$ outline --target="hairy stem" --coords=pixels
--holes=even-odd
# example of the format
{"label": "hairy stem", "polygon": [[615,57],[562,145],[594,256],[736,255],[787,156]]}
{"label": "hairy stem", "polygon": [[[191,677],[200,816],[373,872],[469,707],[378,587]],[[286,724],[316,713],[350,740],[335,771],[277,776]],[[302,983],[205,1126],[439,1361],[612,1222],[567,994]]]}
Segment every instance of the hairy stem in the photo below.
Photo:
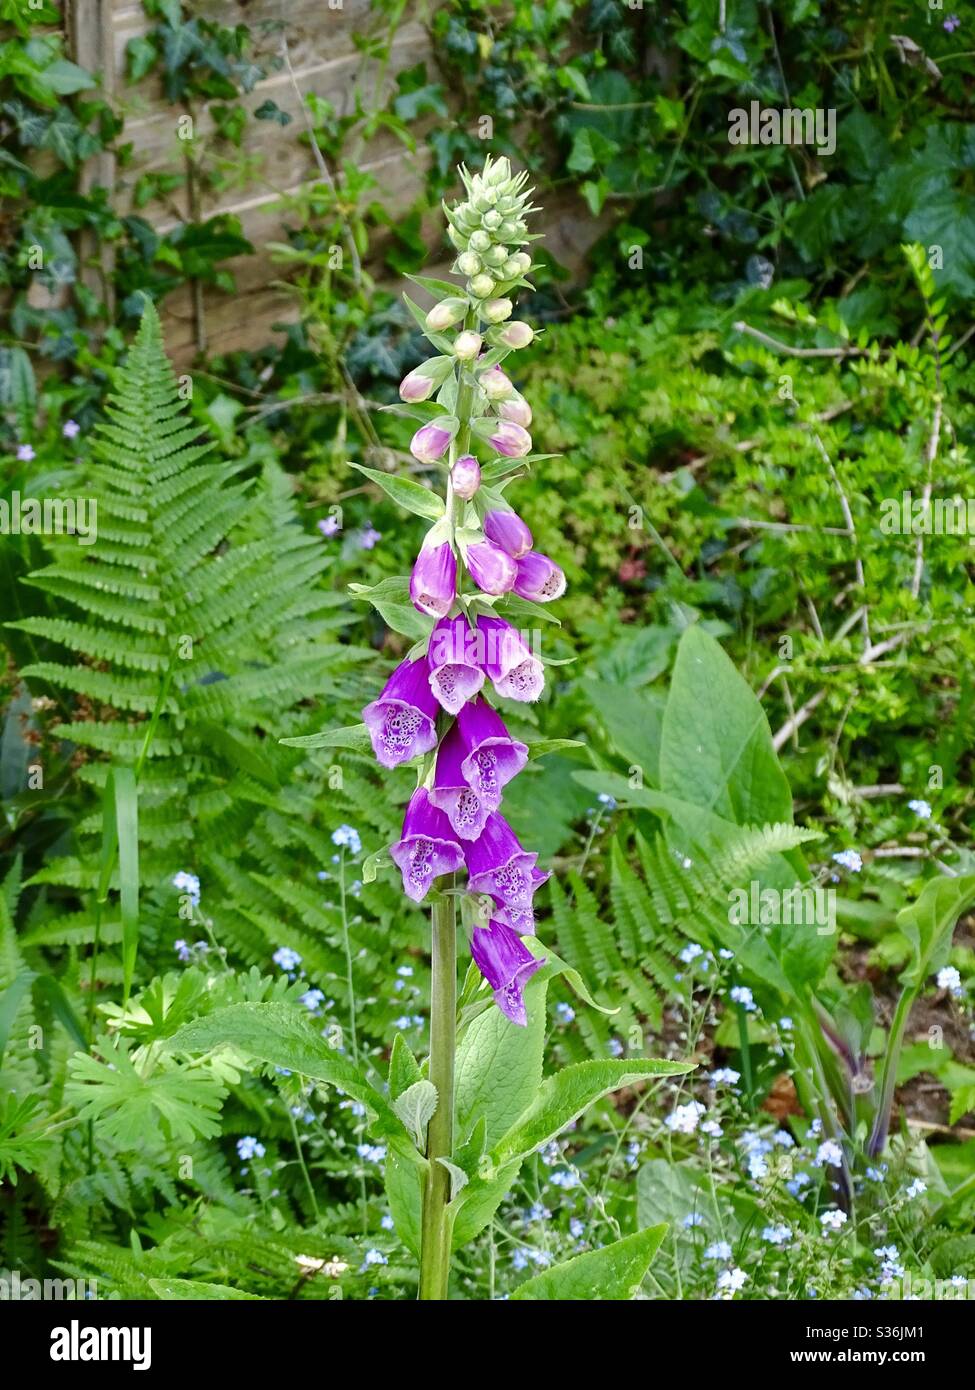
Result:
{"label": "hairy stem", "polygon": [[453,1145],[454,1075],[456,1020],[456,899],[453,893],[454,879],[452,873],[441,880],[442,895],[432,908],[432,928],[431,1035],[429,1079],[437,1089],[437,1108],[429,1124],[426,1153],[429,1169],[423,1194],[419,1294],[421,1300],[446,1300],[450,1265],[451,1221],[446,1210],[449,1200],[449,1172],[437,1159],[450,1157]]}

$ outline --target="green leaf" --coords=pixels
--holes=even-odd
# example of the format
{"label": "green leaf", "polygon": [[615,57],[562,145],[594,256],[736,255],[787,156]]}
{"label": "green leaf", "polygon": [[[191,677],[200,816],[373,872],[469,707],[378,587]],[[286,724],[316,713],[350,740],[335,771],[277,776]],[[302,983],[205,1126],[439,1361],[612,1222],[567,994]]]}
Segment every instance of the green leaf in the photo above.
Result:
{"label": "green leaf", "polygon": [[312,749],[326,747],[332,747],[348,749],[361,753],[371,752],[371,742],[367,727],[363,722],[355,725],[335,730],[324,731],[316,734],[280,739],[280,743],[288,746]]}
{"label": "green leaf", "polygon": [[975,874],[954,878],[940,877],[927,882],[916,901],[902,909],[897,915],[897,925],[912,946],[912,961],[900,979],[906,987],[919,987],[927,977],[942,967],[947,961],[954,927],[960,915],[975,903]]}
{"label": "green leaf", "polygon": [[582,741],[565,738],[554,738],[534,741],[528,744],[528,760],[534,760],[547,754],[573,748],[582,748],[586,746]]}
{"label": "green leaf", "polygon": [[110,773],[106,788],[112,800],[117,838],[123,950],[123,1000],[127,1001],[130,993],[139,940],[139,858],[138,835],[138,795],[134,769],[126,767],[116,767]]}
{"label": "green leaf", "polygon": [[408,511],[428,519],[437,520],[444,515],[445,504],[442,498],[431,490],[411,480],[365,467],[352,461],[349,466],[355,469],[375,483],[394,501]]}
{"label": "green leaf", "polygon": [[486,1143],[489,1147],[509,1129],[537,1093],[542,1077],[547,981],[536,974],[526,986],[524,994],[528,1021],[524,1028],[514,1024],[493,1005],[470,1023],[462,1035],[457,1051],[455,1087],[458,1142],[462,1143],[478,1119],[483,1117],[486,1127]]}
{"label": "green leaf", "polygon": [[545,964],[539,974],[546,978],[558,976],[563,977],[576,994],[589,1006],[604,1014],[612,1016],[620,1012],[619,1008],[609,1008],[599,1005],[592,996],[580,973],[557,955],[551,948],[546,946],[536,938],[527,938],[534,954],[545,957]]}
{"label": "green leaf", "polygon": [[580,1063],[566,1068],[545,1080],[533,1101],[493,1149],[492,1156],[499,1163],[518,1157],[524,1157],[542,1147],[585,1112],[589,1106],[614,1091],[649,1078],[681,1075],[694,1070],[694,1063],[634,1059],[630,1060],[597,1060]]}
{"label": "green leaf", "polygon": [[394,1102],[411,1086],[421,1079],[421,1070],[408,1045],[404,1041],[402,1033],[397,1033],[394,1039],[390,1059],[388,1080],[389,1094]]}
{"label": "green leaf", "polygon": [[38,75],[38,81],[51,91],[59,95],[68,95],[93,88],[97,85],[92,75],[71,61],[64,59],[59,59],[45,68]]}
{"label": "green leaf", "polygon": [[265,1301],[259,1295],[226,1285],[186,1279],[173,1279],[151,1278],[147,1282],[152,1291],[162,1300],[171,1301],[191,1300],[196,1301],[225,1301],[232,1300]]}
{"label": "green leaf", "polygon": [[578,1301],[628,1301],[635,1298],[667,1230],[665,1223],[638,1232],[601,1249],[584,1253],[541,1273],[520,1286],[511,1296],[513,1300]]}
{"label": "green leaf", "polygon": [[429,1123],[436,1111],[438,1103],[438,1093],[433,1083],[425,1079],[420,1079],[411,1084],[393,1103],[393,1109],[413,1138],[417,1149],[421,1154],[425,1150],[427,1129]]}
{"label": "green leaf", "polygon": [[231,1048],[263,1064],[286,1068],[312,1079],[333,1085],[352,1098],[360,1101],[374,1113],[378,1131],[390,1138],[408,1141],[409,1152],[415,1152],[402,1123],[388,1102],[361,1074],[352,1061],[331,1048],[309,1020],[306,1013],[295,1005],[271,1002],[229,1005],[180,1028],[166,1043],[168,1051],[201,1052],[224,1048]]}
{"label": "green leaf", "polygon": [[660,756],[660,790],[690,801],[742,826],[793,820],[792,794],[774,751],[768,722],[757,698],[717,642],[696,625],[687,629],[680,640],[662,725]]}
{"label": "green leaf", "polygon": [[413,639],[428,639],[433,628],[433,619],[417,611],[410,602],[408,577],[390,577],[371,587],[355,583],[349,584],[349,591],[355,598],[365,600],[372,604],[391,629]]}

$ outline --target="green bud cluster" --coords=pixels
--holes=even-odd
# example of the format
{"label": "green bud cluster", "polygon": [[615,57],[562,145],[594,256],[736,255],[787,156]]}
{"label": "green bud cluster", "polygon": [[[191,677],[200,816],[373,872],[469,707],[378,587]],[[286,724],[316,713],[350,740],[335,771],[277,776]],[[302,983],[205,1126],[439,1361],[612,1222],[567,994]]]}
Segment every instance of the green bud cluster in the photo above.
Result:
{"label": "green bud cluster", "polygon": [[459,254],[454,266],[455,272],[466,277],[468,294],[476,301],[493,301],[496,306],[507,303],[503,296],[504,289],[520,280],[531,267],[531,255],[518,249],[530,240],[525,219],[535,209],[529,205],[531,190],[526,187],[528,176],[524,171],[513,177],[509,161],[504,157],[493,160],[488,155],[482,172],[472,174],[462,166],[460,173],[468,197],[454,206],[444,208],[448,222],[448,236]]}

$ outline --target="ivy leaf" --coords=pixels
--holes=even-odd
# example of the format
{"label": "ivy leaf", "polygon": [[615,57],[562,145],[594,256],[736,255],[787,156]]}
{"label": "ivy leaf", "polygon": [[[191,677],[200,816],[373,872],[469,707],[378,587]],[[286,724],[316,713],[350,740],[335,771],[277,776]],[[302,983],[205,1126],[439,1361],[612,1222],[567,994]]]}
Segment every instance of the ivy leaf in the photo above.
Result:
{"label": "ivy leaf", "polygon": [[584,1253],[541,1273],[518,1287],[511,1296],[513,1300],[578,1301],[606,1300],[615,1301],[629,1301],[635,1298],[667,1230],[666,1224],[660,1224],[626,1237],[601,1249]]}
{"label": "ivy leaf", "polygon": [[282,127],[290,124],[293,118],[289,113],[283,110],[272,100],[268,98],[259,106],[254,111],[255,118],[262,121],[273,120]]}
{"label": "ivy leaf", "polygon": [[69,60],[59,59],[43,69],[37,79],[52,92],[58,95],[68,95],[84,90],[91,89],[97,85],[94,76]]}
{"label": "ivy leaf", "polygon": [[151,40],[144,36],[138,36],[129,40],[126,49],[129,81],[138,82],[151,70],[157,60],[157,49]]}

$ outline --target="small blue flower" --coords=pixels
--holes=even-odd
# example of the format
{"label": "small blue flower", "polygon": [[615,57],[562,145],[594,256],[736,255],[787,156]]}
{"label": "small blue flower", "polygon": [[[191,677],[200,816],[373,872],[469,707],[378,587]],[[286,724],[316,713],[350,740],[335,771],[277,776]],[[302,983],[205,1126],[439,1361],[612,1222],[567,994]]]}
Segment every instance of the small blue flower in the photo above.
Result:
{"label": "small blue flower", "polygon": [[313,988],[308,990],[299,997],[299,1002],[303,1004],[309,1011],[313,1012],[320,1008],[325,998],[323,991],[317,988]]}
{"label": "small blue flower", "polygon": [[856,873],[861,871],[863,863],[862,858],[858,852],[852,849],[847,849],[833,854],[832,859],[841,866],[852,872]]}
{"label": "small blue flower", "polygon": [[569,1024],[575,1020],[575,1012],[569,1004],[564,1002],[558,1002],[555,1007],[555,1012],[561,1023]]}
{"label": "small blue flower", "polygon": [[700,1213],[692,1213],[685,1216],[682,1221],[683,1228],[688,1229],[696,1228],[705,1224],[705,1217]]}
{"label": "small blue flower", "polygon": [[298,952],[287,946],[280,946],[272,956],[272,961],[282,969],[289,972],[296,969],[301,963],[302,958]]}
{"label": "small blue flower", "polygon": [[733,986],[729,992],[729,997],[733,1002],[742,1006],[746,1012],[751,1012],[755,1011],[756,1007],[751,989],[745,986]]}
{"label": "small blue flower", "polygon": [[366,1252],[361,1266],[360,1267],[360,1272],[374,1266],[382,1266],[388,1264],[388,1259],[380,1250],[372,1249]]}
{"label": "small blue flower", "polygon": [[917,817],[924,820],[930,819],[932,815],[932,807],[928,802],[922,799],[911,799],[907,804],[909,809],[912,810]]}
{"label": "small blue flower", "polygon": [[732,1257],[732,1246],[726,1241],[718,1241],[708,1246],[704,1251],[703,1258],[710,1260],[726,1261]]}
{"label": "small blue flower", "polygon": [[236,1145],[239,1157],[245,1161],[255,1157],[263,1157],[266,1151],[264,1146],[254,1136],[246,1136],[239,1139]]}
{"label": "small blue flower", "polygon": [[927,1184],[918,1177],[905,1189],[905,1198],[912,1199],[921,1195],[927,1190]]}
{"label": "small blue flower", "polygon": [[341,825],[332,834],[332,842],[338,846],[348,848],[353,855],[358,855],[362,848],[359,832],[349,825]]}
{"label": "small blue flower", "polygon": [[199,877],[186,871],[178,871],[171,880],[173,887],[190,898],[191,904],[195,907],[200,905],[200,882]]}

